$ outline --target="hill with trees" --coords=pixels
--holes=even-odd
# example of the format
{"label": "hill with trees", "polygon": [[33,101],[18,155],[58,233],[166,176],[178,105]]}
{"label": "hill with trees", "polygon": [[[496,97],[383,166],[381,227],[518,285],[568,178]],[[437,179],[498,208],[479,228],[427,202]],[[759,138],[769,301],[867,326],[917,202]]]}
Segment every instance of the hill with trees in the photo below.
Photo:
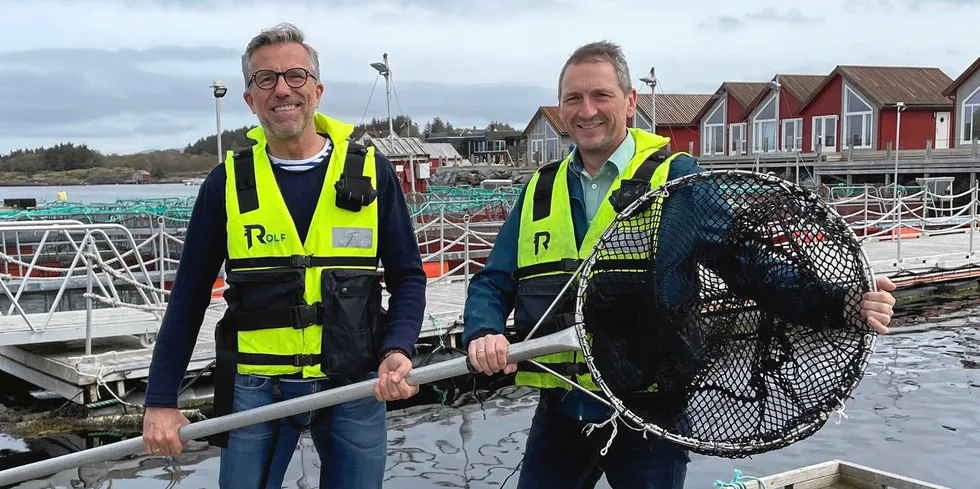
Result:
{"label": "hill with trees", "polygon": [[[202,178],[218,163],[216,135],[211,134],[186,145],[183,149],[157,150],[131,154],[105,154],[86,145],[68,142],[45,148],[19,149],[6,154],[0,154],[0,186],[106,184],[129,183],[137,170],[148,171],[155,183],[179,182],[191,178]],[[395,132],[402,137],[425,137],[433,133],[455,131],[452,123],[437,117],[422,126],[407,116],[401,115],[394,118],[392,122]],[[221,131],[222,150],[247,147],[254,143],[245,135],[254,125]],[[369,122],[356,125],[353,133],[356,138],[365,131],[387,132],[388,120],[375,118]],[[487,127],[499,130],[514,130],[509,125],[495,121]]]}

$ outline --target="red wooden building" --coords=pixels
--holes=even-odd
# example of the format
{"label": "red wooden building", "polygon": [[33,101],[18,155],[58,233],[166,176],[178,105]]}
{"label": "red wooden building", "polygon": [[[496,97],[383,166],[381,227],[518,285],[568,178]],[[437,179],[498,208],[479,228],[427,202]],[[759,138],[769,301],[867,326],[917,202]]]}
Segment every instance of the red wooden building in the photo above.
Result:
{"label": "red wooden building", "polygon": [[930,144],[937,149],[949,148],[951,129],[949,124],[953,103],[943,93],[953,81],[938,68],[918,67],[837,66],[801,104],[794,117],[803,120],[802,147],[805,152],[816,151],[819,144],[824,152],[842,152],[852,145],[854,150],[884,150],[895,144],[897,103],[904,102],[906,109],[902,112],[899,150],[924,149]]}
{"label": "red wooden building", "polygon": [[740,132],[746,135],[746,143],[740,154],[774,152],[807,152],[803,146],[803,121],[797,115],[800,104],[824,81],[825,75],[777,74],[757,96],[745,108],[739,116],[741,127]]}
{"label": "red wooden building", "polygon": [[724,82],[700,109],[693,119],[698,122],[701,143],[699,156],[723,155],[728,154],[733,155],[744,154],[748,147],[744,121],[741,114],[767,86],[767,82]]}
{"label": "red wooden building", "polygon": [[953,148],[970,147],[973,140],[980,140],[980,57],[962,73],[942,93],[953,100],[954,107],[951,120]]}
{"label": "red wooden building", "polygon": [[[710,98],[712,94],[657,94],[655,100],[656,133],[670,139],[669,149],[678,152],[687,152],[697,157],[700,153],[700,128],[696,117],[698,113]],[[651,112],[654,112],[653,100],[650,94],[637,94],[637,110],[629,126],[650,130]]]}
{"label": "red wooden building", "polygon": [[426,193],[428,188],[427,181],[439,167],[449,164],[458,164],[461,160],[460,156],[451,145],[440,144],[432,145],[424,142],[419,138],[411,137],[373,138],[369,136],[360,138],[357,142],[375,147],[376,151],[386,156],[394,166],[403,190],[406,194],[413,192]]}

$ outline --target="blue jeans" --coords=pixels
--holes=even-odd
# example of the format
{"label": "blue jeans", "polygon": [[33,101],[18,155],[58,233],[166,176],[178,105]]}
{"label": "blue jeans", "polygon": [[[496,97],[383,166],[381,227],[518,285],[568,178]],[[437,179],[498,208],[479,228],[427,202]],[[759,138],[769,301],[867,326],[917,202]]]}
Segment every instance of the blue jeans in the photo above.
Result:
{"label": "blue jeans", "polygon": [[532,420],[517,489],[593,489],[604,473],[611,489],[683,489],[690,457],[687,451],[676,445],[649,435],[645,440],[642,434],[621,425],[605,457],[600,452],[608,441],[612,431],[611,424],[595,428],[588,437],[583,431],[588,422],[573,419],[557,411],[545,395],[537,407]]}
{"label": "blue jeans", "polygon": [[[316,413],[304,413],[274,422],[262,423],[230,431],[227,448],[222,449],[220,461],[219,487],[223,489],[266,489],[281,488],[285,472],[295,452],[302,430],[309,429],[321,462],[319,487],[323,489],[346,488],[381,488],[386,462],[387,439],[386,426],[386,403],[377,401],[373,396],[327,408]],[[233,411],[237,412],[271,404],[274,399],[274,382],[266,377],[238,374],[236,378]],[[324,380],[308,381],[281,380],[279,386],[282,401],[328,389],[331,385]],[[260,485],[268,470],[267,481],[264,487]],[[278,433],[274,433],[273,423],[278,423]],[[376,374],[362,379],[375,378]]]}

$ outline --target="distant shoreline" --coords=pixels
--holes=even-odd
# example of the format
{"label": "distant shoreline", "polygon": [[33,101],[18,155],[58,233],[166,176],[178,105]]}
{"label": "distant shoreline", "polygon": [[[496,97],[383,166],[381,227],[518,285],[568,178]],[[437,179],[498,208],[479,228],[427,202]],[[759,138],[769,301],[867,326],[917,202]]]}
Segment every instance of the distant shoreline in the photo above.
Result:
{"label": "distant shoreline", "polygon": [[177,180],[173,181],[165,181],[140,184],[129,182],[114,182],[92,183],[81,183],[75,182],[71,183],[61,182],[41,182],[43,183],[32,182],[14,183],[0,182],[0,188],[19,187],[50,187],[54,186],[69,187],[82,187],[102,185],[112,186],[113,185],[140,186],[178,184],[183,184],[185,180]]}

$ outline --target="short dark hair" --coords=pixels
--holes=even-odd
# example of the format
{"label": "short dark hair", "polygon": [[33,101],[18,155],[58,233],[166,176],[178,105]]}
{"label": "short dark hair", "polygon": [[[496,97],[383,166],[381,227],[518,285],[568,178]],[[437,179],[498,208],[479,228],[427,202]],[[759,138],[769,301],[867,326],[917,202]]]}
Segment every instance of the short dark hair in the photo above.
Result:
{"label": "short dark hair", "polygon": [[559,76],[558,87],[559,99],[561,95],[562,83],[565,72],[569,65],[590,61],[604,61],[610,63],[614,68],[618,84],[625,95],[632,89],[631,77],[625,55],[619,45],[608,41],[597,41],[582,46],[575,50],[565,63]]}

